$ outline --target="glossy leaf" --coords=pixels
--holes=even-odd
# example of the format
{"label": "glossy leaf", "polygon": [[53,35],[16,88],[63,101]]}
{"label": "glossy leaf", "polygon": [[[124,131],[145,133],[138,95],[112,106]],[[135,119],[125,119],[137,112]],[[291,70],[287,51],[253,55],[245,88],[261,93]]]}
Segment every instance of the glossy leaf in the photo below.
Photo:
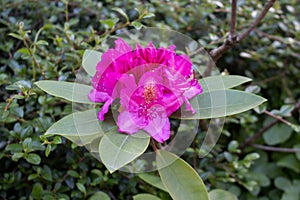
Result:
{"label": "glossy leaf", "polygon": [[42,198],[42,194],[43,188],[42,184],[38,183],[36,183],[33,185],[32,192],[33,193],[31,193],[35,199],[40,199]]}
{"label": "glossy leaf", "polygon": [[157,152],[157,156],[156,158],[160,176],[164,185],[173,199],[176,200],[187,200],[185,199],[194,200],[209,200],[207,191],[205,186],[200,177],[189,164],[184,161],[184,160],[169,152],[161,150]]}
{"label": "glossy leaf", "polygon": [[92,88],[91,86],[75,83],[71,82],[55,81],[47,80],[43,80],[41,81],[35,82],[36,85],[44,91],[51,95],[65,99],[72,102],[83,103],[91,104],[94,102],[92,102],[88,99],[88,95]]}
{"label": "glossy leaf", "polygon": [[209,192],[209,199],[212,200],[238,200],[236,196],[233,194],[224,190],[218,189],[216,189]]}
{"label": "glossy leaf", "polygon": [[182,108],[181,112],[176,112],[171,116],[175,118],[188,119],[205,119],[212,118],[223,117],[240,113],[251,109],[256,107],[267,100],[263,98],[254,94],[236,90],[228,90],[215,90],[208,92],[204,92],[194,98],[190,101],[193,108],[195,109],[196,113],[192,115],[190,111],[185,111],[185,107]]}
{"label": "glossy leaf", "polygon": [[116,8],[112,8],[112,10],[117,12],[125,18],[128,23],[129,21],[129,17],[127,15],[121,8],[115,7]]}
{"label": "glossy leaf", "polygon": [[39,165],[41,161],[41,159],[39,155],[34,153],[31,153],[25,156],[26,161],[30,163],[35,165]]}
{"label": "glossy leaf", "polygon": [[118,133],[117,131],[111,131],[104,135],[100,142],[99,151],[100,157],[103,163],[111,173],[119,169],[132,161],[143,153],[147,148],[149,144],[150,138],[146,133],[142,132],[136,133],[132,135]]}
{"label": "glossy leaf", "polygon": [[293,131],[291,127],[285,124],[277,124],[275,125],[269,129],[263,134],[263,138],[266,144],[271,145],[276,145],[282,143],[283,143],[288,140],[291,136]]}
{"label": "glossy leaf", "polygon": [[99,191],[95,193],[87,200],[110,200],[110,198],[106,193]]}
{"label": "glossy leaf", "polygon": [[84,69],[90,76],[94,76],[94,75],[96,72],[96,67],[98,63],[101,59],[101,55],[102,55],[100,52],[92,50],[85,50],[82,60],[82,65]]}
{"label": "glossy leaf", "polygon": [[277,163],[278,166],[287,168],[292,170],[297,173],[299,173],[300,171],[300,165],[298,161],[294,155],[290,154],[291,155],[286,155],[281,158]]}
{"label": "glossy leaf", "polygon": [[149,194],[139,194],[134,196],[133,195],[133,200],[159,200],[161,199],[153,195]]}
{"label": "glossy leaf", "polygon": [[200,84],[204,92],[215,90],[229,89],[237,86],[247,82],[251,81],[251,79],[246,77],[235,75],[220,75],[216,76],[210,76],[199,80],[199,84]]}
{"label": "glossy leaf", "polygon": [[91,109],[86,111],[73,113],[61,119],[55,123],[49,128],[45,134],[48,135],[60,135],[67,138],[68,139],[80,146],[83,145],[87,144],[91,142],[96,138],[102,137],[105,131],[100,125],[101,122],[97,119],[97,113],[95,109]]}
{"label": "glossy leaf", "polygon": [[151,175],[153,174],[144,173],[142,174],[138,174],[139,178],[140,178],[149,184],[155,187],[167,192],[167,191],[161,180],[159,176]]}

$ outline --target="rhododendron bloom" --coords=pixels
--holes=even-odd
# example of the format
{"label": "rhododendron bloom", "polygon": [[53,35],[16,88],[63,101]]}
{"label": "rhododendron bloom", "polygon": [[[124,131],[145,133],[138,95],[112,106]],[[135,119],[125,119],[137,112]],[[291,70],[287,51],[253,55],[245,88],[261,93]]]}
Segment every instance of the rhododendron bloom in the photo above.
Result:
{"label": "rhododendron bloom", "polygon": [[105,102],[98,114],[98,118],[103,121],[104,117],[113,101],[119,98],[120,102],[119,114],[117,122],[120,132],[131,134],[135,133],[140,130],[144,130],[157,141],[162,143],[170,138],[170,123],[168,117],[185,103],[185,109],[195,114],[195,112],[188,100],[201,93],[202,89],[197,80],[193,77],[192,64],[186,55],[177,55],[174,50],[176,46],[171,46],[167,48],[156,48],[151,42],[144,48],[138,44],[134,50],[125,42],[121,38],[115,41],[115,48],[109,50],[102,55],[101,60],[96,67],[97,71],[92,80],[93,88],[89,95],[89,99],[94,102]]}

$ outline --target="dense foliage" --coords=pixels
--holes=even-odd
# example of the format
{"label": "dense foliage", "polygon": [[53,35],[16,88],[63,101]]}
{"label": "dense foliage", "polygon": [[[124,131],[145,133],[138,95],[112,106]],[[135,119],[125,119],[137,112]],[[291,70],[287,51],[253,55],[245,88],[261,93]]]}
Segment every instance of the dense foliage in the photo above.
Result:
{"label": "dense foliage", "polygon": [[[211,1],[123,1],[45,1],[4,0],[0,4],[1,13],[0,18],[0,85],[1,89],[0,116],[0,199],[104,199],[109,197],[113,199],[130,199],[138,193],[150,193],[163,199],[171,199],[166,192],[149,184],[140,176],[123,172],[111,173],[82,147],[78,147],[62,137],[45,138],[41,135],[56,121],[72,112],[72,107],[69,102],[57,99],[43,92],[32,83],[39,80],[74,81],[76,71],[80,68],[82,55],[85,49],[100,49],[101,43],[107,36],[119,33],[120,29],[138,29],[144,26],[174,29],[195,39],[208,50],[215,48],[223,43],[229,30],[229,24],[231,4],[229,2]],[[206,121],[201,121],[198,135],[194,142],[183,156],[196,170],[202,178],[209,190],[218,188],[230,191],[241,199],[280,200],[296,200],[300,198],[300,138],[299,134],[300,112],[300,54],[300,33],[299,4],[295,1],[277,1],[256,29],[245,40],[223,55],[217,64],[220,70],[226,73],[243,75],[252,78],[254,82],[239,88],[260,95],[268,99],[268,103],[257,109],[226,118],[226,123],[218,143],[208,156],[201,159],[199,149],[205,133]],[[238,2],[237,21],[237,32],[244,30],[262,10],[263,4],[259,1],[240,1]]]}

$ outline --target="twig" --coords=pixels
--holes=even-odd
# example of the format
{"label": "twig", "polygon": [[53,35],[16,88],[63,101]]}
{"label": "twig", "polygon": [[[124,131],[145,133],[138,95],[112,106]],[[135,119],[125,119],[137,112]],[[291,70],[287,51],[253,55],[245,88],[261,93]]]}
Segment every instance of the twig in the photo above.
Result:
{"label": "twig", "polygon": [[265,109],[264,113],[274,118],[274,119],[278,119],[277,120],[282,122],[288,125],[290,125],[292,124],[288,121],[279,116],[276,115],[266,110]]}
{"label": "twig", "polygon": [[300,152],[300,148],[288,148],[274,147],[261,145],[257,144],[253,144],[252,146],[258,149],[260,149],[268,151],[280,152],[289,153],[295,153]]}
{"label": "twig", "polygon": [[278,41],[278,42],[286,44],[286,42],[281,38],[277,37],[273,35],[271,35],[259,30],[255,30],[256,33],[264,37],[268,38],[272,40]]}
{"label": "twig", "polygon": [[[279,116],[273,114],[268,111],[264,111],[264,113],[274,118],[275,120],[269,123],[269,124],[262,128],[256,133],[245,140],[245,142],[240,145],[240,148],[243,149],[249,145],[252,145],[256,139],[257,139],[265,132],[273,126],[279,122],[282,122],[288,125],[290,125],[292,124],[288,121]],[[296,111],[300,109],[300,104],[296,103],[294,108],[292,112]]]}
{"label": "twig", "polygon": [[256,133],[250,137],[245,140],[245,142],[240,145],[240,148],[243,149],[249,145],[251,145],[254,141],[260,137],[261,137],[262,134],[268,130],[273,126],[279,122],[278,118],[277,120],[276,118],[275,120],[269,123],[269,124],[262,128]]}
{"label": "twig", "polygon": [[240,35],[235,37],[231,37],[234,32],[235,28],[236,12],[235,1],[233,0],[232,3],[232,10],[230,36],[224,43],[224,44],[210,51],[210,55],[214,62],[217,62],[219,58],[221,58],[224,53],[226,52],[238,43],[240,42],[247,37],[250,33],[250,32],[254,30],[259,23],[265,16],[271,7],[272,7],[276,0],[271,0],[267,3],[262,11],[259,16],[255,19],[253,23],[251,23],[247,29],[241,34]]}
{"label": "twig", "polygon": [[265,6],[263,10],[253,23],[250,25],[248,29],[244,32],[237,38],[238,42],[242,41],[243,39],[249,35],[251,31],[255,29],[255,28],[259,23],[265,16],[271,7],[272,7],[276,0],[270,0]]}
{"label": "twig", "polygon": [[68,8],[69,10],[68,5],[68,1],[66,1],[65,6],[65,21],[68,22],[69,22],[69,17]]}
{"label": "twig", "polygon": [[236,36],[236,16],[237,4],[237,0],[232,0],[231,13],[231,22],[230,33],[230,37],[232,38]]}
{"label": "twig", "polygon": [[154,140],[151,138],[151,145],[156,153],[158,150]]}
{"label": "twig", "polygon": [[28,51],[33,62],[32,64],[33,80],[37,79],[36,78],[36,71],[35,66],[37,67],[44,78],[45,80],[46,78],[45,74],[43,70],[37,61],[32,51],[27,42],[25,37],[23,35],[22,39],[25,46]]}

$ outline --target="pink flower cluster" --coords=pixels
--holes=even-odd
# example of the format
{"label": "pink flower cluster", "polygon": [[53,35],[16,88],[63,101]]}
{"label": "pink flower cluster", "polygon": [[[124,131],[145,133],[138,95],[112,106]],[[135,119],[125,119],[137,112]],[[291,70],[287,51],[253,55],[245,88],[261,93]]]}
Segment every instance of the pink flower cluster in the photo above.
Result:
{"label": "pink flower cluster", "polygon": [[161,143],[170,138],[170,123],[168,117],[185,103],[186,110],[195,112],[188,100],[201,93],[202,89],[197,80],[193,78],[192,64],[188,57],[184,55],[177,55],[174,50],[176,46],[171,46],[167,48],[157,48],[150,42],[145,48],[138,44],[134,49],[121,39],[115,40],[115,48],[109,50],[102,55],[101,60],[97,65],[96,69],[97,71],[92,80],[93,88],[88,97],[93,102],[105,102],[98,114],[98,118],[104,121],[104,117],[113,101],[119,98],[120,102],[119,114],[117,122],[120,132],[131,134],[135,133],[140,130],[146,131],[152,138]]}

